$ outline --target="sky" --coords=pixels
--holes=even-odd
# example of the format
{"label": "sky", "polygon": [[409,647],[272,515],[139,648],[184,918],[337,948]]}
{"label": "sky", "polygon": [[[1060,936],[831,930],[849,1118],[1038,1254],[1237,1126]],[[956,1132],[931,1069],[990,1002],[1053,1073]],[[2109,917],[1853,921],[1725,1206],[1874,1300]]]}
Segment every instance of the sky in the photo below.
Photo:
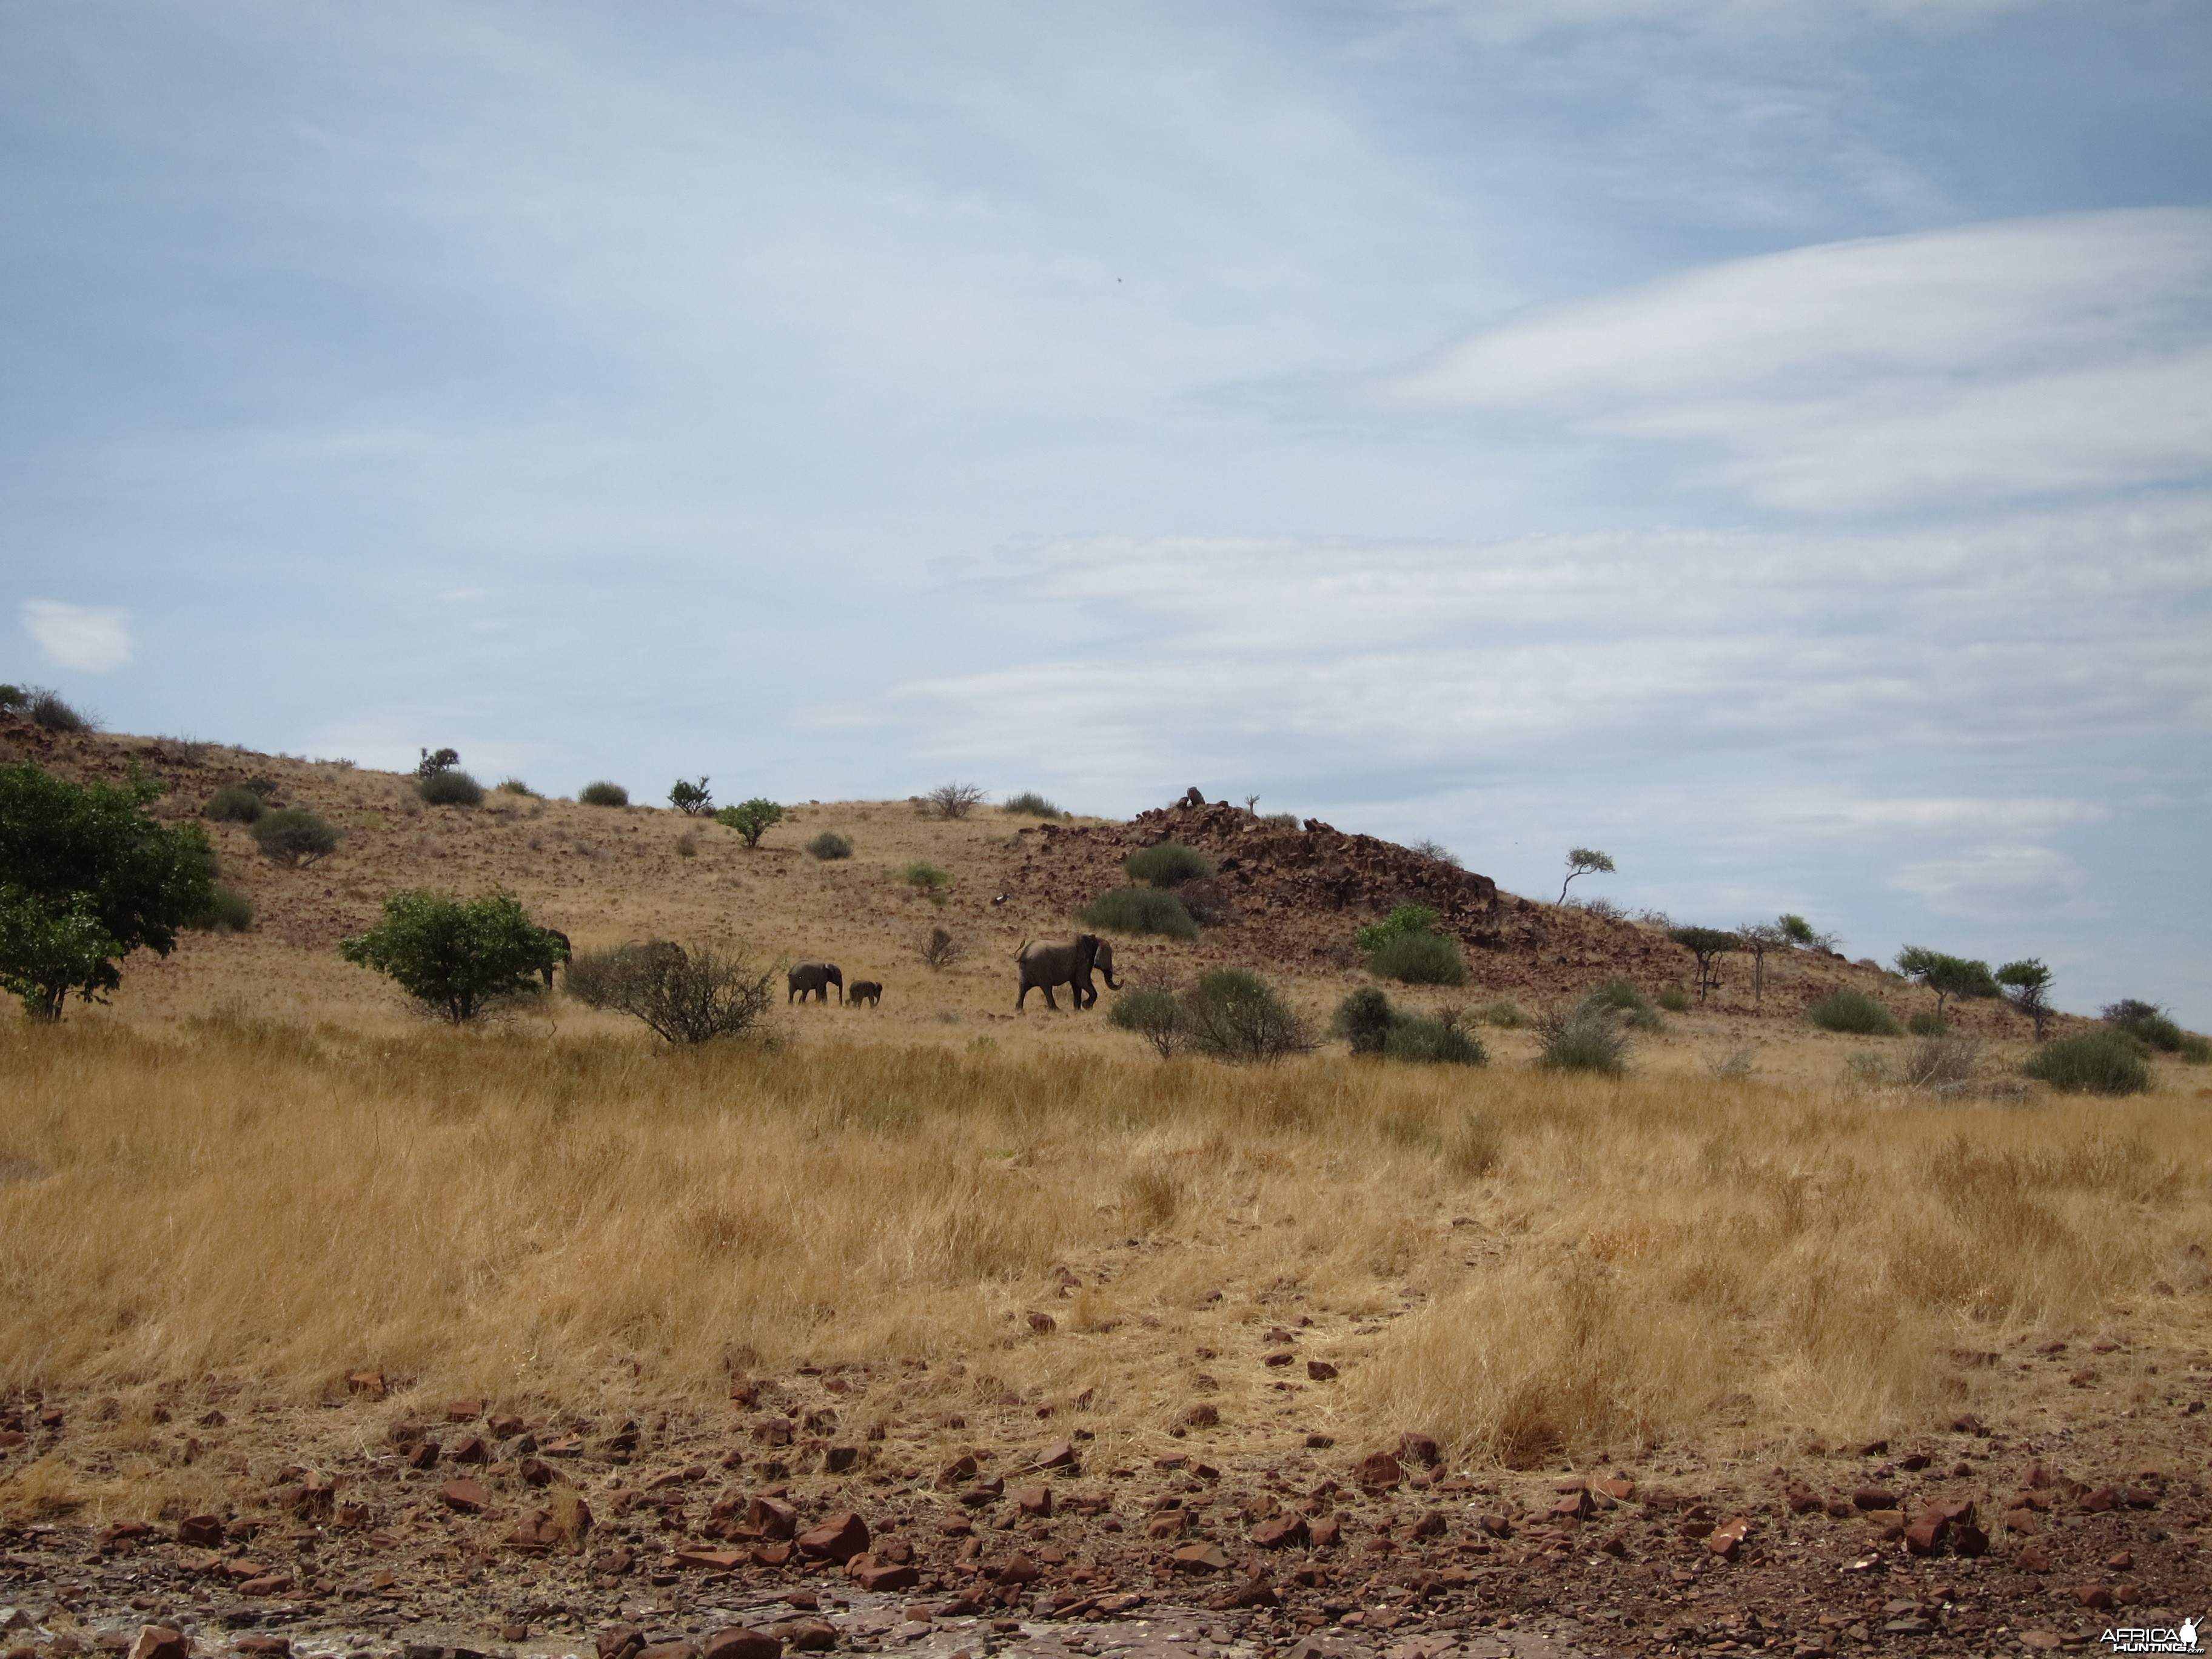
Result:
{"label": "sky", "polygon": [[1571,845],[1614,858],[1577,890],[1711,927],[1798,912],[1881,961],[1906,945],[2051,964],[2063,1007],[2142,996],[2212,1027],[2212,11],[2197,0],[1402,0],[1397,3],[0,3],[0,678],[52,685],[115,728],[404,769],[425,745],[557,794],[610,777],[647,802],[703,773],[720,799],[899,798],[954,779],[1122,816],[1199,788],[1397,840],[1435,839],[1512,891],[1553,896]]}

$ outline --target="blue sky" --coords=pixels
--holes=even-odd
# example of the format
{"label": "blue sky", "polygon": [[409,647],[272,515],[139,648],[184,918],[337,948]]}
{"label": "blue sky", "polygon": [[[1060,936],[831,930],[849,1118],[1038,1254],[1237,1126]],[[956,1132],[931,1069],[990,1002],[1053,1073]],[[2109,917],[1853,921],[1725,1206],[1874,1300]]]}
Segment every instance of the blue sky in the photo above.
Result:
{"label": "blue sky", "polygon": [[399,766],[426,744],[560,793],[612,775],[644,799],[703,771],[722,797],[900,796],[955,777],[1120,814],[1200,787],[1401,839],[1432,836],[1513,890],[1545,893],[1570,842],[1605,847],[1620,872],[1583,886],[1715,926],[1798,909],[1883,959],[1905,943],[2052,962],[2067,1006],[2142,994],[2212,1028],[2212,11],[2183,0],[1468,0],[1419,4],[122,5],[0,3],[0,677],[56,684],[114,726]]}

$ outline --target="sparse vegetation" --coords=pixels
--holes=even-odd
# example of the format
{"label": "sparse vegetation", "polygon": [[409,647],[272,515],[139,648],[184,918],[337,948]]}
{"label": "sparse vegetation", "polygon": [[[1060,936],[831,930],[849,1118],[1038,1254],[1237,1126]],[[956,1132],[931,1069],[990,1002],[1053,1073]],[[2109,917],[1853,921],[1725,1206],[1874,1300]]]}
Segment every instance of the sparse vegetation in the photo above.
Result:
{"label": "sparse vegetation", "polygon": [[1934,992],[1937,997],[1936,1014],[1940,1019],[1950,998],[1964,1000],[1999,996],[2000,988],[1986,963],[1959,957],[1918,946],[1906,946],[1896,958],[1896,970],[1905,978]]}
{"label": "sparse vegetation", "polygon": [[1439,918],[1436,911],[1417,904],[1407,903],[1396,906],[1381,921],[1357,931],[1353,943],[1362,953],[1370,955],[1394,939],[1407,934],[1431,933]]}
{"label": "sparse vegetation", "polygon": [[901,882],[923,894],[934,902],[942,902],[951,878],[949,872],[926,860],[913,860],[902,866],[898,873]]}
{"label": "sparse vegetation", "polygon": [[975,807],[986,800],[985,792],[979,787],[969,783],[949,782],[931,790],[925,799],[938,817],[949,820],[964,819]]}
{"label": "sparse vegetation", "polygon": [[538,793],[518,776],[509,776],[500,782],[496,787],[498,792],[531,799],[538,799]]}
{"label": "sparse vegetation", "polygon": [[1401,1013],[1394,1021],[1387,1035],[1382,1052],[1387,1059],[1412,1064],[1449,1064],[1481,1066],[1488,1062],[1484,1045],[1454,1020]]}
{"label": "sparse vegetation", "polygon": [[950,930],[941,925],[932,927],[919,946],[919,953],[926,964],[933,969],[942,969],[950,966],[965,953],[965,946]]}
{"label": "sparse vegetation", "polygon": [[1346,1039],[1353,1054],[1382,1054],[1396,1014],[1384,993],[1370,986],[1355,990],[1340,1004],[1331,1023],[1332,1034]]}
{"label": "sparse vegetation", "polygon": [[202,810],[202,817],[214,822],[233,822],[246,825],[255,823],[268,810],[259,793],[242,785],[231,785],[220,788],[212,793]]}
{"label": "sparse vegetation", "polygon": [[1899,1068],[1900,1080],[1910,1087],[1929,1090],[1949,1097],[1965,1092],[1972,1087],[1978,1057],[1978,1048],[1970,1040],[1937,1033],[1914,1045]]}
{"label": "sparse vegetation", "polygon": [[672,787],[668,796],[672,807],[685,816],[702,816],[712,814],[714,809],[707,776],[702,775],[695,781],[679,779]]}
{"label": "sparse vegetation", "polygon": [[699,842],[696,831],[686,829],[678,838],[674,845],[674,851],[678,858],[686,860],[696,859],[699,851]]}
{"label": "sparse vegetation", "polygon": [[54,690],[46,688],[33,687],[25,689],[27,695],[21,708],[33,724],[46,731],[63,733],[75,733],[97,730],[100,724],[96,718],[76,708]]}
{"label": "sparse vegetation", "polygon": [[724,807],[714,815],[717,823],[737,832],[748,849],[756,849],[766,831],[784,819],[785,811],[782,806],[765,798],[753,798],[738,805]]}
{"label": "sparse vegetation", "polygon": [[1565,903],[1569,884],[1575,879],[1589,873],[1611,873],[1615,872],[1615,863],[1606,853],[1594,848],[1577,847],[1570,849],[1566,856],[1566,871],[1558,903]]}
{"label": "sparse vegetation", "polygon": [[166,957],[173,947],[177,931],[211,908],[216,860],[198,823],[163,827],[143,811],[161,792],[149,782],[76,784],[28,763],[0,766],[0,988],[17,997],[33,1022],[58,1022],[70,994],[94,1002],[120,986],[120,961],[141,947]]}
{"label": "sparse vegetation", "polygon": [[1678,1014],[1688,1012],[1692,1005],[1686,990],[1679,984],[1670,983],[1661,988],[1654,998],[1656,1006],[1666,1012]]}
{"label": "sparse vegetation", "polygon": [[579,792],[578,799],[580,804],[597,807],[623,808],[629,805],[629,795],[625,787],[614,782],[602,780],[587,784]]}
{"label": "sparse vegetation", "polygon": [[1304,1023],[1262,977],[1246,969],[1220,969],[1203,975],[1177,998],[1182,1030],[1190,1049],[1198,1054],[1229,1064],[1269,1064],[1316,1046]]}
{"label": "sparse vegetation", "polygon": [[1950,1029],[1948,1021],[1935,1012],[1923,1009],[1911,1012],[1907,1018],[1905,1029],[1912,1036],[1925,1038],[1941,1037],[1948,1034]]}
{"label": "sparse vegetation", "polygon": [[1587,999],[1567,1008],[1542,1016],[1537,1024],[1543,1040],[1536,1064],[1547,1070],[1591,1073],[1618,1077],[1626,1072],[1631,1043],[1618,1010]]}
{"label": "sparse vegetation", "polygon": [[1158,986],[1135,987],[1118,996],[1108,1011],[1108,1023],[1113,1027],[1140,1035],[1163,1060],[1170,1058],[1189,1047],[1180,1002],[1173,989]]}
{"label": "sparse vegetation", "polygon": [[24,688],[10,684],[0,684],[0,713],[16,714],[27,709],[29,702],[29,692]]}
{"label": "sparse vegetation", "polygon": [[1510,999],[1498,999],[1481,1006],[1474,1011],[1472,1017],[1480,1023],[1506,1030],[1523,1029],[1532,1022],[1516,1002]]}
{"label": "sparse vegetation", "polygon": [[1170,840],[1133,852],[1123,860],[1123,869],[1132,878],[1157,888],[1167,888],[1214,874],[1215,862],[1205,854]]}
{"label": "sparse vegetation", "polygon": [[313,811],[302,808],[283,808],[268,813],[250,826],[248,832],[264,857],[287,867],[299,868],[311,865],[334,851],[340,838],[336,829]]}
{"label": "sparse vegetation", "polygon": [[1878,1001],[1864,993],[1850,989],[1837,989],[1814,1004],[1806,1012],[1808,1020],[1820,1030],[1864,1036],[1894,1036],[1902,1034],[1897,1019]]}
{"label": "sparse vegetation", "polygon": [[1264,824],[1282,830],[1296,831],[1302,828],[1301,822],[1296,813],[1283,811],[1260,816],[1259,821]]}
{"label": "sparse vegetation", "polygon": [[434,751],[424,748],[418,750],[419,758],[414,775],[418,781],[426,781],[458,768],[460,758],[457,750],[448,746]]}
{"label": "sparse vegetation", "polygon": [[190,925],[199,931],[243,933],[252,930],[254,911],[249,897],[234,887],[219,883],[213,887],[208,908],[193,919]]}
{"label": "sparse vegetation", "polygon": [[1459,856],[1443,844],[1432,839],[1425,838],[1411,843],[1408,850],[1419,855],[1461,868],[1462,862]]}
{"label": "sparse vegetation", "polygon": [[1173,893],[1153,888],[1128,887],[1109,890],[1077,913],[1077,920],[1088,927],[1127,934],[1153,934],[1185,940],[1198,938],[1200,928],[1181,900]]}
{"label": "sparse vegetation", "polygon": [[1711,989],[1717,986],[1719,957],[1740,948],[1740,941],[1735,933],[1723,930],[1692,926],[1671,927],[1667,936],[1674,943],[1691,952],[1695,961],[1698,1001],[1704,1004]]}
{"label": "sparse vegetation", "polygon": [[1367,955],[1367,969],[1379,977],[1408,984],[1459,986],[1468,982],[1468,971],[1458,942],[1439,933],[1401,933]]}
{"label": "sparse vegetation", "polygon": [[2148,1091],[2151,1085],[2151,1071],[2138,1043],[2124,1032],[2118,1030],[2092,1032],[2051,1042],[2038,1048],[2021,1066],[2021,1072],[2063,1092],[2116,1096]]}
{"label": "sparse vegetation", "polygon": [[1008,814],[1033,817],[1046,819],[1057,819],[1066,816],[1058,805],[1036,791],[1023,791],[1008,798],[1002,805],[1001,811]]}
{"label": "sparse vegetation", "polygon": [[485,791],[468,772],[457,769],[443,769],[421,779],[417,787],[419,795],[425,804],[434,805],[453,805],[473,808],[482,805]]}
{"label": "sparse vegetation", "polygon": [[854,852],[853,844],[848,838],[834,831],[823,830],[805,842],[805,850],[809,855],[820,861],[834,861],[851,859]]}
{"label": "sparse vegetation", "polygon": [[1613,1010],[1629,1029],[1654,1033],[1663,1029],[1663,1022],[1653,1005],[1632,982],[1622,978],[1613,978],[1602,982],[1585,994],[1585,1003]]}
{"label": "sparse vegetation", "polygon": [[2212,1060],[2212,1042],[2199,1035],[2185,1030],[2157,1005],[2128,998],[2102,1009],[2100,1017],[2107,1024],[2153,1050],[2174,1055],[2191,1064],[2202,1064]]}
{"label": "sparse vegetation", "polygon": [[1792,948],[1832,953],[1840,941],[1838,933],[1817,932],[1803,916],[1785,912],[1778,918],[1774,925],[1785,943]]}
{"label": "sparse vegetation", "polygon": [[763,1029],[773,1002],[776,969],[756,965],[742,950],[711,945],[683,946],[662,940],[580,955],[568,965],[563,982],[568,994],[587,1005],[635,1017],[668,1042],[686,1045],[755,1033]]}
{"label": "sparse vegetation", "polygon": [[471,901],[426,890],[404,891],[384,901],[381,921],[366,933],[343,940],[338,948],[344,959],[388,975],[424,1011],[457,1025],[475,1019],[493,1004],[536,994],[544,974],[560,960],[559,941],[532,922],[513,895],[497,890]]}

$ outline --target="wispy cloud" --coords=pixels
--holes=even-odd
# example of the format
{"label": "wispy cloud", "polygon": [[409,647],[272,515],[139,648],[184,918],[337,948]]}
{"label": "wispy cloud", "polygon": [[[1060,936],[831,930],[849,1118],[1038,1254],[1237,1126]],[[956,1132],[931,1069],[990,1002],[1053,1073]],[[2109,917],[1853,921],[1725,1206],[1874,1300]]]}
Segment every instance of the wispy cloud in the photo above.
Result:
{"label": "wispy cloud", "polygon": [[125,611],[117,609],[88,607],[55,600],[32,599],[22,602],[21,611],[22,624],[50,662],[60,667],[94,673],[122,667],[133,659],[135,646]]}

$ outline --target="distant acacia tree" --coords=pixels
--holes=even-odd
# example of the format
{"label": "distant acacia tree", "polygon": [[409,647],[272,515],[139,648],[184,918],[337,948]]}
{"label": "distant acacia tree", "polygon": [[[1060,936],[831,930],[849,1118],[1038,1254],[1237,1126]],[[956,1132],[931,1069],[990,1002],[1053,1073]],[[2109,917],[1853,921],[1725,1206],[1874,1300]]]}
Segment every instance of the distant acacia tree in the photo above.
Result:
{"label": "distant acacia tree", "polygon": [[2008,963],[1996,969],[1993,976],[1996,984],[2002,988],[2006,1000],[2017,1011],[2032,1018],[2037,1043],[2044,1042],[2048,1022],[2053,1012],[2048,998],[2053,975],[2042,960],[2028,958]]}
{"label": "distant acacia tree", "polygon": [[1797,915],[1786,913],[1778,917],[1775,925],[1787,945],[1798,949],[1833,951],[1840,940],[1840,935],[1832,932],[1817,932],[1805,918]]}
{"label": "distant acacia tree", "polygon": [[1615,872],[1614,861],[1606,853],[1594,848],[1577,847],[1570,849],[1566,856],[1566,873],[1558,902],[1565,904],[1569,884],[1582,875],[1601,872],[1609,873]]}
{"label": "distant acacia tree", "polygon": [[1735,932],[1741,949],[1753,957],[1753,981],[1755,1006],[1763,1006],[1764,966],[1765,957],[1768,951],[1785,948],[1790,942],[1784,927],[1778,923],[1748,923],[1739,927]]}
{"label": "distant acacia tree", "polygon": [[1699,927],[1677,927],[1668,931],[1669,939],[1692,952],[1697,964],[1697,983],[1700,1004],[1705,1001],[1708,990],[1717,984],[1717,958],[1741,947],[1741,941],[1737,934],[1726,930]]}
{"label": "distant acacia tree", "polygon": [[748,848],[756,848],[767,830],[782,819],[785,815],[781,805],[764,798],[754,798],[736,805],[724,807],[714,814],[716,822],[738,832]]}
{"label": "distant acacia tree", "polygon": [[1895,964],[1898,973],[1936,993],[1937,999],[1936,1017],[1942,1019],[1948,1000],[1954,997],[1963,1000],[1996,997],[2001,994],[1998,984],[1986,962],[1963,958],[1918,946],[1908,946],[1900,951]]}
{"label": "distant acacia tree", "polygon": [[695,782],[678,779],[669,792],[669,801],[676,810],[687,816],[709,815],[714,809],[707,776],[702,775]]}

